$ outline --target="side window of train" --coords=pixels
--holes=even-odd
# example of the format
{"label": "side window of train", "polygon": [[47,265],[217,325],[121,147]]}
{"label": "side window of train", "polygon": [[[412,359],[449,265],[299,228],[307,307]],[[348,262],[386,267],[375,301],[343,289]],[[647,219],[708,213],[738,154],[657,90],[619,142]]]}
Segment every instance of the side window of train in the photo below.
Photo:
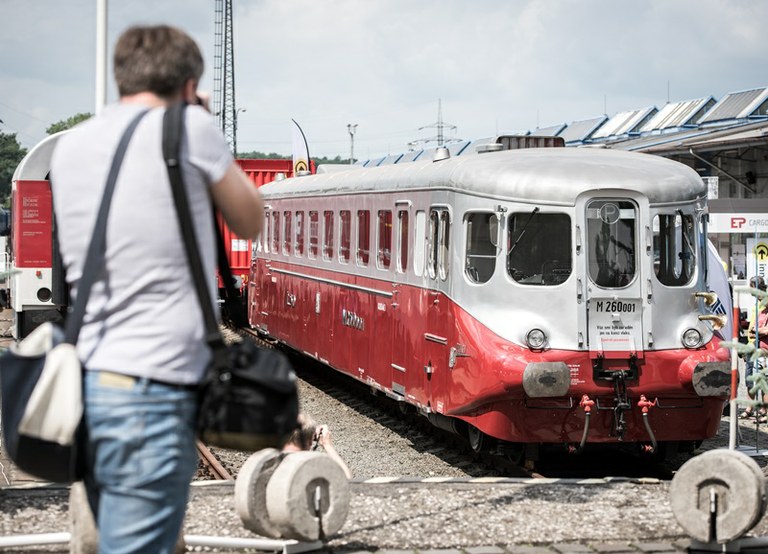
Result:
{"label": "side window of train", "polygon": [[397,270],[400,274],[406,272],[408,267],[409,248],[409,214],[407,210],[398,210],[398,257]]}
{"label": "side window of train", "polygon": [[587,247],[589,276],[596,285],[607,288],[622,288],[627,286],[633,281],[636,270],[636,224],[637,210],[632,202],[625,200],[593,200],[587,207]]}
{"label": "side window of train", "polygon": [[570,216],[562,213],[542,213],[537,208],[527,212],[515,212],[509,216],[506,248],[507,256],[507,271],[511,278],[521,285],[538,285],[551,286],[558,285],[566,281],[572,272],[572,247],[571,242],[572,228]]}
{"label": "side window of train", "polygon": [[466,246],[465,273],[470,281],[477,283],[485,283],[491,278],[495,270],[498,240],[498,219],[495,213],[489,212],[476,212],[465,215],[466,227]]}
{"label": "side window of train", "polygon": [[653,250],[654,272],[661,283],[668,286],[682,286],[688,284],[694,276],[696,258],[695,251],[696,242],[694,217],[679,210],[675,212],[655,215],[653,222]]}
{"label": "side window of train", "polygon": [[351,248],[351,212],[348,210],[341,210],[339,216],[341,229],[340,230],[339,260],[343,263],[349,263]]}
{"label": "side window of train", "polygon": [[437,253],[439,241],[439,213],[435,210],[430,211],[427,251],[428,256],[427,265],[428,272],[431,279],[435,279],[437,275]]}
{"label": "side window of train", "polygon": [[450,215],[446,209],[431,209],[430,214],[428,252],[428,270],[430,278],[435,279],[439,275],[442,280],[446,280],[449,272],[450,222]]}
{"label": "side window of train", "polygon": [[300,257],[304,255],[304,245],[305,211],[297,211],[296,216],[295,235],[294,248],[295,254]]}
{"label": "side window of train", "polygon": [[283,221],[284,225],[283,236],[282,253],[285,255],[291,255],[292,237],[293,236],[292,229],[292,212],[286,210],[283,214]]}
{"label": "side window of train", "polygon": [[261,236],[259,240],[259,251],[269,252],[270,221],[270,213],[268,209],[265,209],[264,228]]}
{"label": "side window of train", "polygon": [[308,258],[315,259],[318,257],[319,247],[319,212],[314,210],[309,212],[309,241]]}
{"label": "side window of train", "polygon": [[358,227],[357,232],[358,230],[357,238],[358,236],[356,257],[358,265],[365,267],[369,264],[370,246],[370,210],[358,210],[357,215]]}
{"label": "side window of train", "polygon": [[334,249],[334,245],[333,241],[334,237],[334,212],[329,210],[323,212],[323,225],[324,229],[323,240],[323,259],[329,261],[333,259]]}
{"label": "side window of train", "polygon": [[413,257],[414,261],[414,270],[417,276],[422,276],[425,268],[425,255],[426,233],[426,213],[420,210],[416,212],[415,218],[414,249]]}
{"label": "side window of train", "polygon": [[276,210],[272,212],[272,222],[271,229],[272,233],[271,238],[271,249],[273,253],[279,253],[280,235],[280,212]]}
{"label": "side window of train", "polygon": [[440,242],[439,249],[438,265],[440,277],[444,282],[447,278],[449,273],[450,249],[450,213],[446,210],[442,210],[440,214],[440,231],[439,238]]}
{"label": "side window of train", "polygon": [[381,269],[389,269],[391,262],[392,234],[392,210],[378,210],[378,217],[377,252],[377,266]]}

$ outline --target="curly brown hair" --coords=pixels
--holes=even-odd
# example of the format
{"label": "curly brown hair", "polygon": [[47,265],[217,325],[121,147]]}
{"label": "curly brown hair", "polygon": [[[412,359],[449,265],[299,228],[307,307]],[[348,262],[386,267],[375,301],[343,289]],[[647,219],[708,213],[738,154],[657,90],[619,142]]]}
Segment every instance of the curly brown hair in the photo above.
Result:
{"label": "curly brown hair", "polygon": [[156,26],[134,26],[125,31],[117,41],[114,52],[114,74],[120,96],[127,96],[143,92],[151,92],[163,98],[168,99],[179,93],[188,80],[199,81],[204,69],[203,59],[199,48],[193,39],[180,29],[165,25]]}

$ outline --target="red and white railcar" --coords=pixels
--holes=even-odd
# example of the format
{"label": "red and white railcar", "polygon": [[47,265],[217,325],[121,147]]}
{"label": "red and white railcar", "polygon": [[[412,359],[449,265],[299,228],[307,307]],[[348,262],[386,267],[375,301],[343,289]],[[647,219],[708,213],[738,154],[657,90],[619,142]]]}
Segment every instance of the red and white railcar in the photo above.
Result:
{"label": "red and white railcar", "polygon": [[68,294],[53,235],[54,229],[51,188],[49,180],[50,160],[55,146],[62,133],[58,133],[46,138],[30,150],[17,167],[12,178],[11,207],[11,226],[10,269],[13,273],[9,280],[10,305],[14,312],[15,322],[13,330],[16,337],[20,339],[42,322],[60,320],[68,301]]}
{"label": "red and white railcar", "polygon": [[465,434],[476,450],[496,444],[512,452],[527,444],[529,455],[540,444],[635,443],[646,448],[668,446],[690,447],[716,433],[730,384],[730,367],[700,293],[706,292],[706,187],[694,171],[676,162],[648,155],[593,149],[533,148],[446,157],[442,148],[431,161],[391,164],[284,180],[261,187],[266,201],[266,232],[255,248],[249,287],[249,316],[252,327],[419,410],[435,424]]}

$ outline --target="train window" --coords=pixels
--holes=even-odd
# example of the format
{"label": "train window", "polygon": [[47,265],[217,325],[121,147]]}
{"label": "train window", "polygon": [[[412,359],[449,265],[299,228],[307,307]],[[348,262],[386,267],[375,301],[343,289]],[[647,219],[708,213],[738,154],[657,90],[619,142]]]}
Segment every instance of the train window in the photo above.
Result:
{"label": "train window", "polygon": [[296,217],[295,236],[294,249],[296,256],[304,256],[304,229],[305,225],[304,223],[305,215],[304,211],[296,211]]}
{"label": "train window", "polygon": [[[265,209],[264,228],[261,236],[259,240],[260,250],[263,249],[264,252],[269,252],[269,245],[270,223],[270,215],[269,211]],[[261,244],[263,241],[263,245]]]}
{"label": "train window", "polygon": [[467,241],[465,267],[465,273],[470,280],[475,283],[485,283],[490,279],[495,271],[498,239],[498,218],[494,213],[479,212],[466,214],[466,223]]}
{"label": "train window", "polygon": [[334,236],[334,212],[329,210],[323,212],[324,220],[323,251],[323,258],[326,260],[333,260],[334,246],[333,240]]}
{"label": "train window", "polygon": [[408,248],[409,244],[409,214],[407,210],[399,210],[398,213],[398,252],[399,252],[397,268],[398,272],[403,273],[408,270],[408,260],[409,252]]}
{"label": "train window", "polygon": [[447,210],[443,210],[440,215],[440,242],[438,264],[440,277],[443,281],[447,279],[449,271],[449,250],[450,228],[450,216]]}
{"label": "train window", "polygon": [[414,253],[414,270],[417,276],[423,275],[425,263],[425,255],[424,247],[426,240],[426,215],[424,211],[417,211],[415,219]]}
{"label": "train window", "polygon": [[309,241],[308,258],[314,259],[317,258],[319,249],[319,215],[318,211],[309,211]]}
{"label": "train window", "polygon": [[358,233],[357,252],[356,256],[358,265],[367,266],[369,262],[370,246],[370,210],[358,210],[357,214],[358,222]]}
{"label": "train window", "polygon": [[693,277],[695,266],[695,230],[694,219],[692,215],[684,214],[679,210],[673,214],[659,214],[655,216],[653,221],[654,269],[656,276],[661,283],[668,286],[680,286],[688,284]]}
{"label": "train window", "polygon": [[292,212],[286,210],[283,214],[283,219],[284,227],[283,238],[282,253],[285,255],[291,255],[292,237],[293,236],[292,229]]}
{"label": "train window", "polygon": [[430,278],[435,279],[437,275],[437,252],[439,240],[439,216],[437,210],[431,210],[430,213],[429,227],[428,244],[428,271]]}
{"label": "train window", "polygon": [[272,224],[271,228],[272,232],[272,241],[271,239],[272,247],[272,253],[279,253],[280,235],[280,213],[276,210],[272,212]]}
{"label": "train window", "polygon": [[631,202],[615,200],[596,200],[587,205],[587,226],[588,266],[590,278],[596,285],[607,288],[622,288],[628,286],[634,278],[636,270],[635,254],[636,248],[636,208]]}
{"label": "train window", "polygon": [[340,213],[340,235],[339,260],[343,263],[348,263],[350,259],[351,243],[351,212],[348,210],[342,210]]}
{"label": "train window", "polygon": [[392,212],[389,210],[378,210],[378,232],[377,255],[377,266],[381,269],[389,269],[391,261],[392,237]]}
{"label": "train window", "polygon": [[560,284],[566,281],[572,272],[571,235],[571,219],[567,214],[557,213],[541,213],[538,208],[528,212],[519,212],[511,214],[508,221],[507,249],[507,272],[518,283],[524,285],[538,285],[551,286]]}

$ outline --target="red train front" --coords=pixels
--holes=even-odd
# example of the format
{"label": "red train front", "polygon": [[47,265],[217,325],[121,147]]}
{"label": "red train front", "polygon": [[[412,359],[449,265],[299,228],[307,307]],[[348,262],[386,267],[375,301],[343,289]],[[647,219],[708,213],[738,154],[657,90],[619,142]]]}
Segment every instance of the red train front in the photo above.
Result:
{"label": "red train front", "polygon": [[642,445],[689,447],[715,434],[730,386],[730,365],[711,324],[717,319],[706,312],[707,270],[705,186],[691,169],[663,158],[623,152],[553,148],[465,154],[425,161],[355,169],[276,182],[262,188],[267,206],[267,231],[255,250],[249,292],[251,326],[417,409],[437,425],[464,434],[475,449],[535,447],[542,444],[636,443]]}

